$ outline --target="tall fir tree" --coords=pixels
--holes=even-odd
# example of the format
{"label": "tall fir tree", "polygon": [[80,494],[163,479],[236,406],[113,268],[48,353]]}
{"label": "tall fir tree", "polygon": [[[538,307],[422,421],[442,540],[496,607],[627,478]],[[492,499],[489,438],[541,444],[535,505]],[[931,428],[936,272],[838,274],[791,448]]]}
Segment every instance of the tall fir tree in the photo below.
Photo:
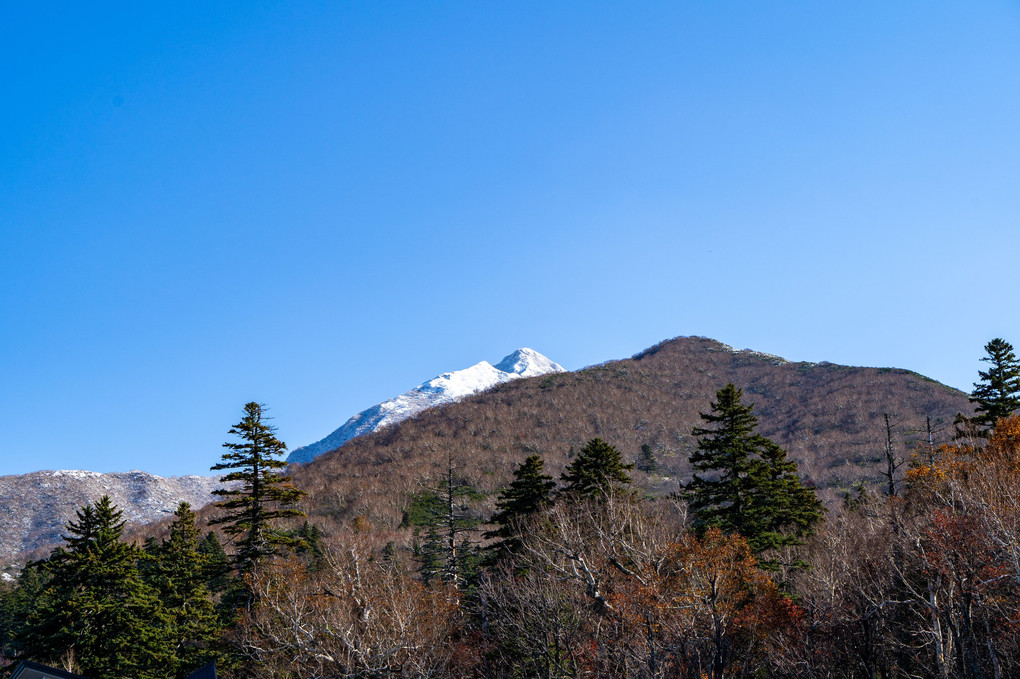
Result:
{"label": "tall fir tree", "polygon": [[514,472],[514,479],[509,486],[500,493],[496,506],[498,510],[489,521],[498,527],[483,534],[485,538],[497,540],[489,548],[490,561],[494,561],[519,551],[521,544],[520,534],[525,520],[549,508],[553,503],[552,494],[556,484],[552,477],[544,473],[544,461],[539,455],[531,455]]}
{"label": "tall fir tree", "polygon": [[990,363],[989,371],[979,371],[980,382],[974,384],[974,389],[969,400],[975,404],[975,414],[970,421],[986,432],[994,428],[999,420],[1009,416],[1020,408],[1020,363],[1017,359],[1011,344],[1000,338],[995,338],[985,345],[986,356],[980,360]]}
{"label": "tall fir tree", "polygon": [[593,438],[585,445],[571,464],[567,466],[561,477],[565,485],[563,492],[567,497],[578,498],[598,497],[617,490],[622,486],[631,483],[631,478],[626,472],[634,468],[634,464],[623,464],[620,451],[600,438]]}
{"label": "tall fir tree", "polygon": [[295,547],[300,541],[275,529],[274,522],[287,517],[304,516],[303,512],[293,507],[305,493],[291,485],[291,478],[277,471],[286,467],[286,462],[280,459],[287,449],[286,445],[275,437],[275,428],[268,423],[265,405],[249,401],[244,407],[244,418],[228,432],[240,438],[241,442],[228,441],[222,445],[229,450],[222,457],[223,461],[211,467],[213,471],[232,470],[219,480],[223,483],[239,486],[214,490],[214,494],[227,498],[215,505],[228,511],[225,515],[210,521],[210,525],[223,525],[226,534],[240,538],[235,556],[235,565],[241,575],[250,572],[264,559],[276,553],[282,547]]}
{"label": "tall fir tree", "polygon": [[173,655],[166,636],[167,617],[154,591],[143,581],[138,568],[141,550],[120,540],[124,524],[121,513],[106,497],[77,511],[77,520],[67,523],[66,547],[57,548],[46,561],[36,565],[49,576],[48,583],[18,640],[23,657],[49,664],[75,668],[76,672],[93,677],[113,677],[128,676],[140,679],[164,679]]}
{"label": "tall fir tree", "polygon": [[177,509],[167,537],[154,551],[155,566],[151,577],[168,618],[167,635],[173,651],[171,674],[175,679],[184,679],[193,671],[218,657],[217,645],[221,627],[207,583],[209,566],[208,559],[200,549],[200,533],[195,524],[196,515],[187,502],[182,502]]}
{"label": "tall fir tree", "polygon": [[692,433],[698,440],[698,448],[689,458],[695,473],[692,480],[682,488],[681,495],[688,501],[698,529],[715,526],[728,533],[738,533],[746,537],[756,555],[782,546],[800,544],[822,518],[824,510],[813,489],[804,486],[798,477],[796,463],[786,458],[786,451],[770,440],[755,433],[757,419],[753,414],[753,406],[741,403],[742,392],[731,383],[716,393],[716,401],[711,403],[711,412],[699,415],[710,427],[694,427]]}

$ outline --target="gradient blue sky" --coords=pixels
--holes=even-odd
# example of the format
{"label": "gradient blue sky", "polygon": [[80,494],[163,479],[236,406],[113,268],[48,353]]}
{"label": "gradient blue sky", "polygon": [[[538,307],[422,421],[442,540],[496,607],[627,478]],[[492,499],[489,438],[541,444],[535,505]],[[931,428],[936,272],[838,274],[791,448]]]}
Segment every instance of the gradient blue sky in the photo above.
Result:
{"label": "gradient blue sky", "polygon": [[206,474],[246,400],[266,401],[291,447],[318,440],[353,413],[435,375],[531,346],[571,369],[632,354],[669,336],[703,335],[793,359],[909,368],[969,391],[987,340],[998,335],[1020,344],[1017,301],[1020,198],[1020,2],[754,1],[740,2],[288,3],[6,3],[0,16],[0,475],[53,467]]}

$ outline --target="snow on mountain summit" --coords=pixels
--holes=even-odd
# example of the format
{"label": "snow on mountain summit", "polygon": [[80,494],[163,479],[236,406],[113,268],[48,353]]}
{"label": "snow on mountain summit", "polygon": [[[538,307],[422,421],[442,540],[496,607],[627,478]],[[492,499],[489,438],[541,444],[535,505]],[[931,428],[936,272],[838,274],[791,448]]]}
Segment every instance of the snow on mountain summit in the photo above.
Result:
{"label": "snow on mountain summit", "polygon": [[494,368],[507,373],[515,374],[521,377],[532,377],[555,372],[564,372],[562,367],[538,352],[528,348],[520,348],[502,359]]}
{"label": "snow on mountain summit", "polygon": [[305,463],[324,453],[337,448],[352,438],[373,432],[381,428],[409,418],[429,408],[453,402],[511,380],[565,371],[563,367],[530,348],[521,348],[508,355],[495,365],[483,361],[462,370],[444,373],[423,383],[410,391],[371,407],[353,416],[342,426],[320,441],[294,449],[287,458],[288,463]]}

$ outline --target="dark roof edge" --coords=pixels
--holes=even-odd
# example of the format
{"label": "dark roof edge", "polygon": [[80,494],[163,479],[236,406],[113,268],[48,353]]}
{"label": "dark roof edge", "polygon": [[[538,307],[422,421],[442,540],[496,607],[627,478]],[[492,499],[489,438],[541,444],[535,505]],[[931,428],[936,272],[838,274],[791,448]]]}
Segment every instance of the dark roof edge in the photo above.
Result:
{"label": "dark roof edge", "polygon": [[30,661],[22,661],[14,671],[9,679],[16,679],[25,669],[30,669],[51,675],[60,679],[88,679],[80,675],[73,674],[69,672]]}

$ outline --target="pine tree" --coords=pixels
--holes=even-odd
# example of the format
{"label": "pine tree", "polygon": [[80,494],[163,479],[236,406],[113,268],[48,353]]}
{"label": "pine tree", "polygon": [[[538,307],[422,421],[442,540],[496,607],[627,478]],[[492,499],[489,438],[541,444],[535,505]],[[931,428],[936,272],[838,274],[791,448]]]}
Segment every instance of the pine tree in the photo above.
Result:
{"label": "pine tree", "polygon": [[657,458],[651,445],[646,443],[642,445],[639,459],[636,465],[637,469],[647,474],[655,474],[659,469],[659,464]]}
{"label": "pine tree", "polygon": [[206,588],[213,594],[220,594],[227,590],[231,585],[230,560],[218,538],[215,531],[209,531],[200,544],[198,550],[205,565]]}
{"label": "pine tree", "polygon": [[300,541],[296,551],[307,558],[307,572],[319,572],[326,564],[322,541],[323,534],[318,525],[305,521],[302,525],[294,534]]}
{"label": "pine tree", "polygon": [[747,539],[756,554],[782,546],[800,544],[822,517],[822,506],[813,489],[804,486],[798,477],[796,463],[786,459],[786,451],[768,439],[753,432],[758,424],[752,406],[741,403],[742,392],[731,383],[716,393],[711,412],[700,416],[711,428],[694,427],[691,434],[698,438],[698,450],[689,457],[695,472],[691,481],[682,488],[681,494],[689,503],[698,529],[715,526],[727,533],[739,533]]}
{"label": "pine tree", "polygon": [[200,550],[199,532],[195,524],[196,516],[187,502],[181,502],[175,513],[175,518],[169,528],[169,536],[155,550],[155,569],[152,579],[169,620],[168,635],[174,654],[171,670],[174,678],[183,679],[193,671],[218,657],[216,646],[220,631],[220,626],[208,586],[208,559]]}
{"label": "pine tree", "polygon": [[1017,359],[1011,344],[1000,338],[995,338],[985,345],[987,356],[980,360],[992,364],[987,372],[979,371],[980,381],[974,385],[974,389],[969,400],[976,405],[976,414],[970,421],[987,431],[993,428],[1000,419],[1007,417],[1020,408],[1020,363]]}
{"label": "pine tree", "polygon": [[566,484],[563,492],[566,496],[575,498],[588,497],[599,497],[618,489],[621,485],[630,484],[632,480],[626,471],[633,469],[634,464],[623,464],[621,454],[616,448],[599,438],[594,438],[585,445],[571,464],[567,466],[560,479]]}
{"label": "pine tree", "polygon": [[0,593],[0,657],[11,658],[16,657],[20,652],[20,647],[15,641],[26,630],[26,623],[31,613],[35,610],[48,583],[50,577],[36,563],[23,569],[17,578],[17,585]]}
{"label": "pine tree", "polygon": [[172,655],[165,636],[167,618],[154,592],[141,578],[137,565],[142,550],[121,541],[123,526],[122,513],[113,506],[108,496],[77,511],[77,521],[67,523],[66,547],[56,548],[47,561],[37,564],[49,577],[48,584],[18,641],[25,657],[45,663],[72,665],[82,674],[95,677],[131,676],[140,679],[162,679]]}
{"label": "pine tree", "polygon": [[514,481],[500,493],[496,506],[498,511],[489,521],[498,527],[484,534],[485,539],[497,539],[489,548],[492,559],[496,560],[519,550],[521,544],[520,531],[524,520],[550,507],[553,503],[552,494],[555,484],[551,476],[544,474],[544,461],[539,455],[531,455],[514,472]]}
{"label": "pine tree", "polygon": [[[804,486],[799,477],[797,463],[787,459],[785,450],[766,438],[759,453],[760,458],[753,461],[748,474],[748,485],[754,490],[749,499],[746,508],[748,540],[753,551],[757,554],[780,547],[803,544],[801,538],[811,534],[815,525],[823,519],[824,509],[813,488]],[[763,562],[767,565],[778,565],[773,562]]]}
{"label": "pine tree", "polygon": [[227,510],[227,514],[212,521],[210,525],[223,524],[225,534],[241,537],[235,556],[235,565],[241,574],[251,572],[263,559],[276,553],[280,547],[298,545],[298,540],[274,529],[273,522],[282,518],[305,515],[300,510],[292,508],[304,494],[290,483],[291,478],[276,471],[287,466],[280,458],[286,450],[286,445],[275,437],[275,428],[268,424],[264,405],[253,402],[244,405],[245,417],[228,432],[240,438],[241,442],[227,442],[222,445],[229,450],[223,454],[223,461],[213,466],[212,470],[234,470],[219,479],[223,484],[239,483],[240,487],[214,490],[214,494],[228,498],[216,505]]}
{"label": "pine tree", "polygon": [[[402,525],[415,527],[414,557],[419,561],[419,572],[426,585],[438,578],[457,589],[468,583],[472,564],[478,560],[477,551],[468,536],[476,532],[479,521],[470,512],[466,500],[483,498],[473,487],[454,475],[455,470],[451,456],[448,462],[446,477],[439,488],[426,490],[413,494],[404,514]],[[418,543],[420,537],[425,539]]]}
{"label": "pine tree", "polygon": [[419,546],[416,542],[414,552],[416,558],[419,562],[419,572],[424,583],[428,585],[443,578],[447,561],[446,552],[444,542],[439,533],[438,525],[431,525],[426,529],[424,541]]}

